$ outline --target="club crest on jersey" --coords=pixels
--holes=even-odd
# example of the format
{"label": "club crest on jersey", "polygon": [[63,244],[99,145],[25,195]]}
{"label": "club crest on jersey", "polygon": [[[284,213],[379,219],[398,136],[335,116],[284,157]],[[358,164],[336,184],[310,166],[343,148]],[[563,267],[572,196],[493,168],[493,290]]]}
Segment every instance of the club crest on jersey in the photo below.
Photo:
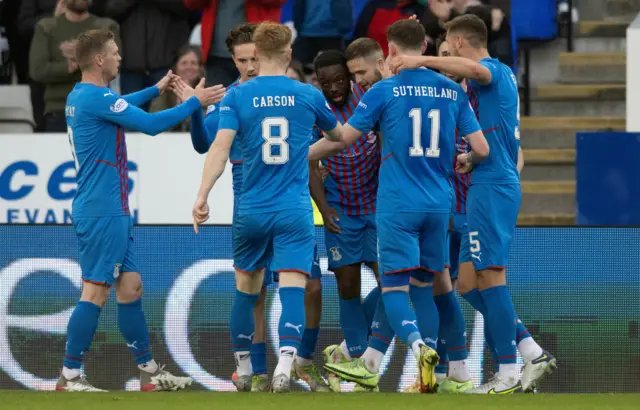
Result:
{"label": "club crest on jersey", "polygon": [[370,131],[367,135],[366,139],[369,144],[373,144],[375,143],[377,139],[377,135],[374,131]]}
{"label": "club crest on jersey", "polygon": [[206,114],[208,114],[214,111],[215,111],[216,107],[215,105],[210,105],[207,109]]}
{"label": "club crest on jersey", "polygon": [[121,264],[117,263],[116,263],[114,267],[113,278],[116,279],[119,277],[121,268]]}
{"label": "club crest on jersey", "polygon": [[111,105],[110,109],[112,112],[119,113],[124,111],[128,107],[128,103],[124,99],[120,98],[112,105]]}
{"label": "club crest on jersey", "polygon": [[340,261],[342,258],[342,256],[340,252],[338,247],[333,247],[329,249],[332,255],[332,260],[335,261]]}

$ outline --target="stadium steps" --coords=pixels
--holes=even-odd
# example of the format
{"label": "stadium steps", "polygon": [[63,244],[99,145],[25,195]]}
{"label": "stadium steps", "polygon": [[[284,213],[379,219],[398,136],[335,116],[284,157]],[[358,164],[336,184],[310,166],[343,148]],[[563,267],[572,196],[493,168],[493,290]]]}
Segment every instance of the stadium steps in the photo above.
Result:
{"label": "stadium steps", "polygon": [[524,149],[525,165],[521,175],[522,181],[556,181],[575,180],[575,149]]}
{"label": "stadium steps", "polygon": [[578,36],[585,37],[625,37],[627,28],[630,23],[629,19],[613,19],[609,20],[586,20],[578,22],[577,32]]}
{"label": "stadium steps", "polygon": [[520,212],[524,214],[535,214],[539,215],[575,213],[576,206],[575,195],[575,180],[566,180],[562,181],[521,181],[522,195],[522,203]]}
{"label": "stadium steps", "polygon": [[533,92],[531,109],[532,115],[547,116],[625,116],[625,108],[626,88],[625,84],[553,84],[537,87]]}
{"label": "stadium steps", "polygon": [[521,212],[518,217],[518,226],[550,226],[575,225],[575,215],[571,213],[543,214],[534,214]]}
{"label": "stadium steps", "polygon": [[636,16],[640,10],[640,0],[582,0],[576,1],[574,0],[574,7],[578,8],[580,14],[580,18],[584,20],[613,19],[621,19],[623,18],[630,19]]}
{"label": "stadium steps", "polygon": [[524,150],[539,149],[550,149],[575,148],[576,132],[614,131],[620,131],[625,129],[626,125],[625,117],[545,117],[525,116],[521,118],[521,143]]}
{"label": "stadium steps", "polygon": [[583,84],[587,83],[592,84],[624,84],[626,81],[626,54],[622,52],[618,53],[560,53],[559,60],[559,82],[566,84]]}

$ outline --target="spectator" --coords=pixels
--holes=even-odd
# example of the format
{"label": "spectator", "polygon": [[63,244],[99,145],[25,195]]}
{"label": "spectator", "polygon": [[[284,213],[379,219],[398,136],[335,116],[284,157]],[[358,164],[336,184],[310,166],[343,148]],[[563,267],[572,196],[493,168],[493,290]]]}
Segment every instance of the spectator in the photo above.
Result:
{"label": "spectator", "polygon": [[227,86],[234,82],[239,75],[225,42],[227,36],[231,29],[241,23],[258,23],[269,20],[279,22],[281,9],[286,0],[183,0],[187,7],[192,10],[203,10],[201,25],[202,54],[205,65],[207,83],[211,85],[220,84]]}
{"label": "spectator", "polygon": [[437,55],[435,40],[437,39],[446,32],[444,25],[445,23],[462,14],[457,10],[463,9],[464,1],[440,0],[428,0],[428,6],[425,11],[420,20],[424,27],[427,36],[428,46],[426,52],[427,55]]}
{"label": "spectator", "polygon": [[[189,85],[194,89],[202,77],[203,72],[202,59],[201,53],[199,48],[191,46],[184,46],[179,52],[176,62],[173,69],[175,74],[179,76]],[[175,107],[179,102],[174,93],[166,92],[152,101],[150,109],[151,112],[156,112]],[[190,123],[191,115],[186,120],[170,129],[170,131],[182,132],[186,132],[190,131]]]}
{"label": "spectator", "polygon": [[424,15],[425,11],[425,4],[426,0],[371,0],[364,8],[361,13],[356,24],[355,33],[354,38],[367,37],[374,39],[381,45],[385,56],[388,55],[388,43],[386,37],[386,31],[389,26],[395,22],[402,19],[407,18],[414,14],[418,16]]}
{"label": "spectator", "polygon": [[[153,85],[166,75],[171,66],[178,51],[188,40],[190,31],[189,24],[189,12],[181,0],[107,0],[104,9],[107,16],[115,19],[120,25],[121,35],[123,40],[121,53],[122,57],[120,80],[120,86],[122,94],[129,94]],[[147,109],[148,105],[141,107]]]}
{"label": "spectator", "polygon": [[42,19],[36,25],[29,56],[30,75],[35,80],[45,84],[45,93],[44,97],[45,107],[44,124],[43,131],[48,132],[66,132],[65,106],[67,95],[81,78],[81,74],[73,55],[73,40],[81,33],[91,29],[101,28],[110,30],[118,34],[118,25],[113,20],[97,17],[89,13],[89,0],[59,0],[59,15]]}
{"label": "spectator", "polygon": [[344,37],[352,31],[353,27],[352,7],[351,0],[296,0],[294,4],[293,19],[298,35],[293,46],[293,58],[299,61],[304,65],[310,65],[319,52],[325,50],[345,50]]}
{"label": "spectator", "polygon": [[[483,20],[488,29],[488,51],[491,56],[498,59],[503,63],[509,66],[513,66],[515,61],[514,59],[511,29],[509,17],[510,11],[510,5],[503,0],[486,0],[484,4],[478,1],[471,3],[466,9],[466,13],[475,15]],[[497,6],[502,5],[507,7],[504,11]]]}
{"label": "spectator", "polygon": [[306,82],[305,79],[304,73],[301,66],[299,64],[295,64],[295,60],[286,71],[286,75],[288,78],[296,80],[300,82]]}

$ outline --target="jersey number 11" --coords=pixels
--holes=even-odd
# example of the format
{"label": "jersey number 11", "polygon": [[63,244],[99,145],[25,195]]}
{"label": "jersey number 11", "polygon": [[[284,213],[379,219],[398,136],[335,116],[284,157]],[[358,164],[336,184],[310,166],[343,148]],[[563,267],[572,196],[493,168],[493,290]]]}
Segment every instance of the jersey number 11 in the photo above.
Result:
{"label": "jersey number 11", "polygon": [[439,143],[440,131],[440,110],[436,109],[429,110],[428,117],[431,121],[430,146],[425,151],[422,146],[422,108],[414,108],[409,112],[409,116],[412,120],[412,127],[413,145],[409,150],[409,155],[413,157],[420,157],[425,156],[428,158],[438,158],[440,155]]}

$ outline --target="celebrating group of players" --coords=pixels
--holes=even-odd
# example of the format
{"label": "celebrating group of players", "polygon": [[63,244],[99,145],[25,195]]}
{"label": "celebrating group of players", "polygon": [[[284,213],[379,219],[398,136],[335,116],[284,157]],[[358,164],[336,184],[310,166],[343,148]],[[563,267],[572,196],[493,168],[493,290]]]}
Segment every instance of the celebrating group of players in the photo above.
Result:
{"label": "celebrating group of players", "polygon": [[[366,38],[355,40],[344,53],[326,50],[315,59],[315,70],[322,91],[284,76],[291,61],[291,30],[277,23],[243,24],[233,29],[226,40],[241,77],[230,87],[190,87],[171,72],[154,87],[126,96],[118,96],[106,86],[117,75],[120,58],[112,33],[97,30],[85,33],[77,39],[76,57],[84,77],[68,97],[66,111],[71,148],[77,165],[78,193],[72,205],[84,282],[81,299],[71,316],[63,371],[56,386],[59,391],[102,391],[90,385],[81,373],[82,357],[91,345],[101,310],[113,285],[118,298],[118,325],[139,368],[142,391],[179,390],[191,384],[191,378],[174,376],[153,360],[141,301],[142,285],[135,258],[127,193],[127,162],[124,127],[154,135],[191,116],[193,147],[200,153],[208,152],[193,214],[195,230],[209,218],[208,195],[230,159],[232,166],[234,195],[233,238],[236,290],[229,323],[236,366],[232,379],[238,391],[289,392],[291,378],[303,379],[312,391],[340,391],[340,380],[355,381],[359,391],[378,391],[380,363],[396,334],[416,355],[419,373],[409,392],[457,392],[504,394],[534,390],[542,378],[556,367],[556,360],[533,340],[516,315],[506,284],[505,268],[521,200],[519,175],[523,162],[519,141],[519,100],[516,80],[510,69],[487,55],[487,27],[475,16],[462,16],[448,23],[447,38],[439,45],[439,58],[422,57],[426,33],[415,19],[401,20],[388,27],[389,56],[386,60],[378,43]],[[324,218],[329,268],[337,277],[344,342],[324,349],[326,381],[313,365],[321,313],[321,284],[310,196]],[[457,290],[485,319],[485,337],[499,367],[491,381],[474,388],[468,367],[464,316],[453,289]],[[264,304],[265,288],[277,278],[282,311],[279,323],[279,361],[269,384],[266,365]],[[136,107],[169,89],[183,101],[182,105],[150,115]],[[380,286],[360,301],[361,264],[373,269]],[[521,378],[516,362],[517,348],[526,361]]]}

